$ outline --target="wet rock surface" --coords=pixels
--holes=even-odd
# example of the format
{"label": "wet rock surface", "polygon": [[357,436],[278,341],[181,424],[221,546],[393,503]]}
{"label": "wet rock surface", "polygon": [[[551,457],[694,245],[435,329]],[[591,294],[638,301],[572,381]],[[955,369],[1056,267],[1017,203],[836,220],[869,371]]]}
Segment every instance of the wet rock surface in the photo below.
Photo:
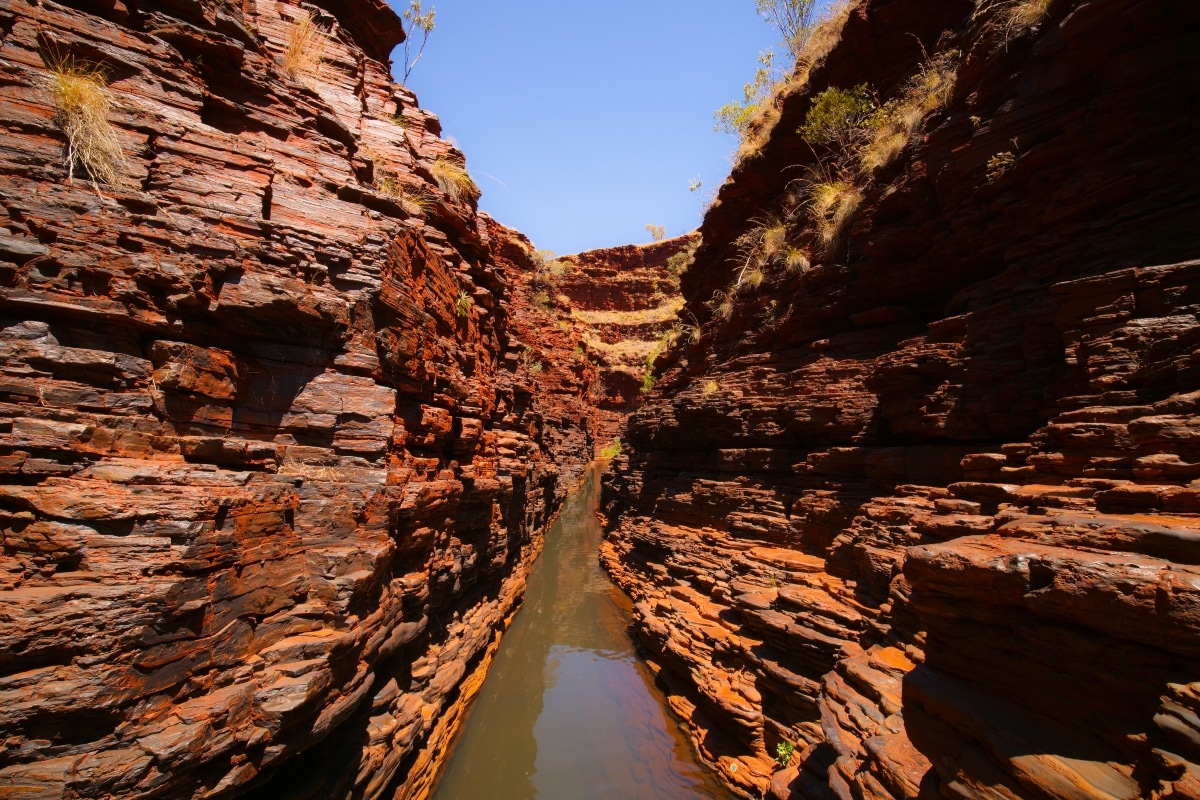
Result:
{"label": "wet rock surface", "polygon": [[[604,565],[635,600],[634,632],[700,749],[740,791],[777,798],[1198,797],[1194,594],[1200,526],[1196,443],[1200,282],[1199,194],[1185,167],[1200,155],[1195,103],[1200,47],[1195,9],[1150,2],[1052,3],[1047,17],[1027,30],[1006,30],[993,11],[964,4],[870,2],[853,11],[839,45],[781,105],[781,120],[759,155],[742,160],[705,222],[695,264],[682,279],[688,310],[703,322],[702,338],[668,352],[658,386],[627,424],[626,449],[606,479]],[[819,91],[868,83],[884,99],[924,58],[922,50],[959,50],[955,93],[892,164],[875,173],[849,226],[844,249],[801,272],[771,271],[756,291],[739,295],[724,319],[712,301],[734,276],[743,236],[813,160],[812,148],[793,134]],[[794,743],[796,755],[775,761],[780,742]]]}
{"label": "wet rock surface", "polygon": [[[15,3],[0,9],[0,206],[0,612],[0,795],[27,797],[422,797],[517,604],[542,530],[591,455],[595,422],[586,399],[594,371],[570,367],[572,341],[540,333],[548,368],[534,376],[518,357],[537,330],[513,311],[530,300],[519,276],[532,259],[528,242],[474,211],[473,194],[451,192],[439,177],[439,159],[461,160],[430,115],[389,76],[387,57],[402,35],[397,16],[380,0],[339,3],[209,2],[95,4]],[[65,56],[104,68],[114,101],[109,118],[126,159],[118,185],[94,186],[78,166],[69,176],[48,65]],[[291,78],[281,64],[294,31],[311,13],[325,58],[312,73]]]}

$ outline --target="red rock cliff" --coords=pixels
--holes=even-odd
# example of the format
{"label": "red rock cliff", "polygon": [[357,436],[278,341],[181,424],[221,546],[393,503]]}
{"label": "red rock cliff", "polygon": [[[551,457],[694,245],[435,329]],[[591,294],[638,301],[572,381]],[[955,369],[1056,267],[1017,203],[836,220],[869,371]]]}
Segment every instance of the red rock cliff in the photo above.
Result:
{"label": "red rock cliff", "polygon": [[[853,9],[835,49],[779,101],[778,121],[759,152],[742,160],[700,229],[704,240],[682,284],[688,309],[704,322],[700,341],[669,352],[659,386],[627,425],[627,449],[606,481],[606,566],[636,600],[635,632],[702,752],[742,791],[780,798],[965,798],[1200,797],[1200,683],[1194,659],[1200,644],[1200,458],[1195,431],[1199,417],[1200,191],[1194,168],[1200,156],[1200,17],[1195,6],[1161,0],[1057,1],[1031,20],[1014,14],[1018,4],[872,0]],[[890,109],[917,108],[896,150],[845,178],[810,173],[817,149],[796,134],[821,91],[863,85]]]}
{"label": "red rock cliff", "polygon": [[678,313],[684,304],[679,289],[679,277],[699,239],[695,233],[663,241],[589,251],[561,258],[560,262],[570,267],[553,285],[573,323],[580,329],[583,357],[595,362],[600,378],[594,398],[599,415],[598,445],[608,445],[617,437],[628,415],[637,408],[646,389],[653,383],[645,379],[654,361],[670,339],[683,334]]}
{"label": "red rock cliff", "polygon": [[[0,795],[27,797],[421,797],[523,591],[526,569],[570,477],[591,458],[593,420],[585,399],[594,372],[568,368],[573,342],[547,337],[548,374],[532,378],[516,358],[532,327],[512,314],[529,299],[518,274],[530,264],[529,244],[474,211],[475,187],[453,180],[463,158],[438,137],[439,126],[388,73],[387,55],[403,35],[397,17],[382,0],[307,3],[206,1],[61,4],[47,1],[0,6],[0,317]],[[83,165],[65,166],[66,141],[49,66],[69,58],[76,65],[102,65],[112,102],[105,116],[122,157],[110,184],[93,186]],[[316,29],[299,49],[324,56],[284,68],[308,19]]]}

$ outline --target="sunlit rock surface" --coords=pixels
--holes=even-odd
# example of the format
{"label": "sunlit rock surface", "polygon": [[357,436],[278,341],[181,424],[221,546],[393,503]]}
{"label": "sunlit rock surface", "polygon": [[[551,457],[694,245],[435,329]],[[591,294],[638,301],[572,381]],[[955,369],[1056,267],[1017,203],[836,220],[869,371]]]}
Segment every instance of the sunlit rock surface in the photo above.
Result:
{"label": "sunlit rock surface", "polygon": [[[1199,325],[1200,192],[1192,168],[1200,154],[1195,98],[1200,96],[1200,19],[1195,8],[1163,0],[1050,3],[1047,15],[1028,29],[1002,24],[1001,5],[873,0],[853,10],[838,46],[781,104],[779,121],[758,153],[740,161],[701,228],[703,242],[681,288],[704,334],[667,354],[658,386],[630,421],[604,496],[610,531],[601,557],[635,601],[635,632],[698,746],[733,786],[778,798],[1115,798],[1200,796],[1196,592],[1200,544]],[[814,259],[809,271],[770,269],[757,290],[737,292],[726,319],[716,314],[745,254],[744,235],[786,204],[786,194],[814,163],[814,150],[796,134],[817,92],[866,84],[886,102],[929,57],[958,50],[955,90],[892,162],[874,173],[835,256]],[[775,761],[781,741],[796,745],[785,768]],[[812,229],[792,233],[808,248]]]}
{"label": "sunlit rock surface", "polygon": [[[537,331],[548,367],[536,375],[517,357],[536,329],[511,311],[529,300],[518,275],[531,264],[529,243],[475,212],[470,191],[455,199],[438,181],[438,158],[461,159],[408,91],[392,83],[386,59],[403,32],[383,0],[308,3],[191,1],[171,3],[9,3],[0,8],[0,204],[0,517],[0,797],[421,797],[522,593],[527,566],[540,546],[542,528],[592,454],[594,421],[585,399],[595,371],[570,368],[572,340]],[[67,57],[105,69],[114,103],[109,117],[126,158],[120,186],[93,186],[81,169],[69,180],[48,64]],[[311,10],[325,58],[315,71],[290,77],[281,66],[294,30]]]}

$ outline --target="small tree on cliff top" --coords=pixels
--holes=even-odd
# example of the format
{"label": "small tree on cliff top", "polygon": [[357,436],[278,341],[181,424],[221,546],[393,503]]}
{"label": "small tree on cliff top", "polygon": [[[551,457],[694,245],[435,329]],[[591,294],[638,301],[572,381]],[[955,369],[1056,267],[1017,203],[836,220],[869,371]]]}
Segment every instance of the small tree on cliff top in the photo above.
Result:
{"label": "small tree on cliff top", "polygon": [[[401,84],[405,84],[413,69],[422,57],[428,38],[434,28],[435,22],[435,8],[431,5],[427,12],[423,10],[420,0],[412,0],[409,9],[403,13],[403,24],[405,36],[404,45],[404,74]],[[414,32],[419,30],[423,35],[415,57],[410,61],[411,44]]]}
{"label": "small tree on cliff top", "polygon": [[813,19],[816,6],[815,0],[755,0],[757,12],[778,29],[794,57],[799,58],[807,39],[813,29]]}

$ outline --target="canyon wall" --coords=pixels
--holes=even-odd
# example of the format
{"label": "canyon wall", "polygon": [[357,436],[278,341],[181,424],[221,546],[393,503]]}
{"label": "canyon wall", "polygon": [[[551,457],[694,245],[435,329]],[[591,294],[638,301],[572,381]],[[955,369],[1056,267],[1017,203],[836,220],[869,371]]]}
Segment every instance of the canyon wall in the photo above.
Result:
{"label": "canyon wall", "polygon": [[[1192,660],[1200,645],[1200,415],[1200,182],[1200,9],[1167,0],[1054,0],[1022,19],[1019,4],[872,0],[852,7],[837,46],[783,93],[765,134],[742,157],[701,227],[702,242],[682,282],[687,312],[702,322],[699,341],[683,340],[661,358],[659,384],[631,419],[603,493],[609,530],[601,558],[635,602],[634,632],[701,753],[742,793],[780,798],[1081,798],[1200,797],[1200,674]],[[878,106],[916,109],[919,121],[886,158],[828,175],[833,155],[798,135],[821,92],[862,86]]]}
{"label": "canyon wall", "polygon": [[[433,117],[389,77],[389,54],[404,32],[384,0],[303,3],[223,0],[18,2],[0,7],[0,472],[0,797],[421,798],[522,594],[526,570],[571,479],[591,460],[595,421],[586,400],[596,371],[572,359],[573,340],[524,318],[534,260],[529,243],[475,211],[476,191]],[[71,120],[59,77],[99,69],[112,103],[91,105],[120,154],[110,181],[92,184],[83,154],[68,166],[64,129]],[[543,352],[543,370],[521,357],[531,341]]]}
{"label": "canyon wall", "polygon": [[652,386],[651,365],[672,338],[683,334],[678,315],[684,303],[679,289],[680,275],[692,249],[699,243],[696,233],[643,245],[632,245],[588,251],[558,259],[567,269],[554,281],[553,290],[561,299],[565,314],[579,329],[583,356],[595,364],[600,374],[593,400],[599,417],[597,443],[611,446],[629,414],[637,408],[644,393]]}

